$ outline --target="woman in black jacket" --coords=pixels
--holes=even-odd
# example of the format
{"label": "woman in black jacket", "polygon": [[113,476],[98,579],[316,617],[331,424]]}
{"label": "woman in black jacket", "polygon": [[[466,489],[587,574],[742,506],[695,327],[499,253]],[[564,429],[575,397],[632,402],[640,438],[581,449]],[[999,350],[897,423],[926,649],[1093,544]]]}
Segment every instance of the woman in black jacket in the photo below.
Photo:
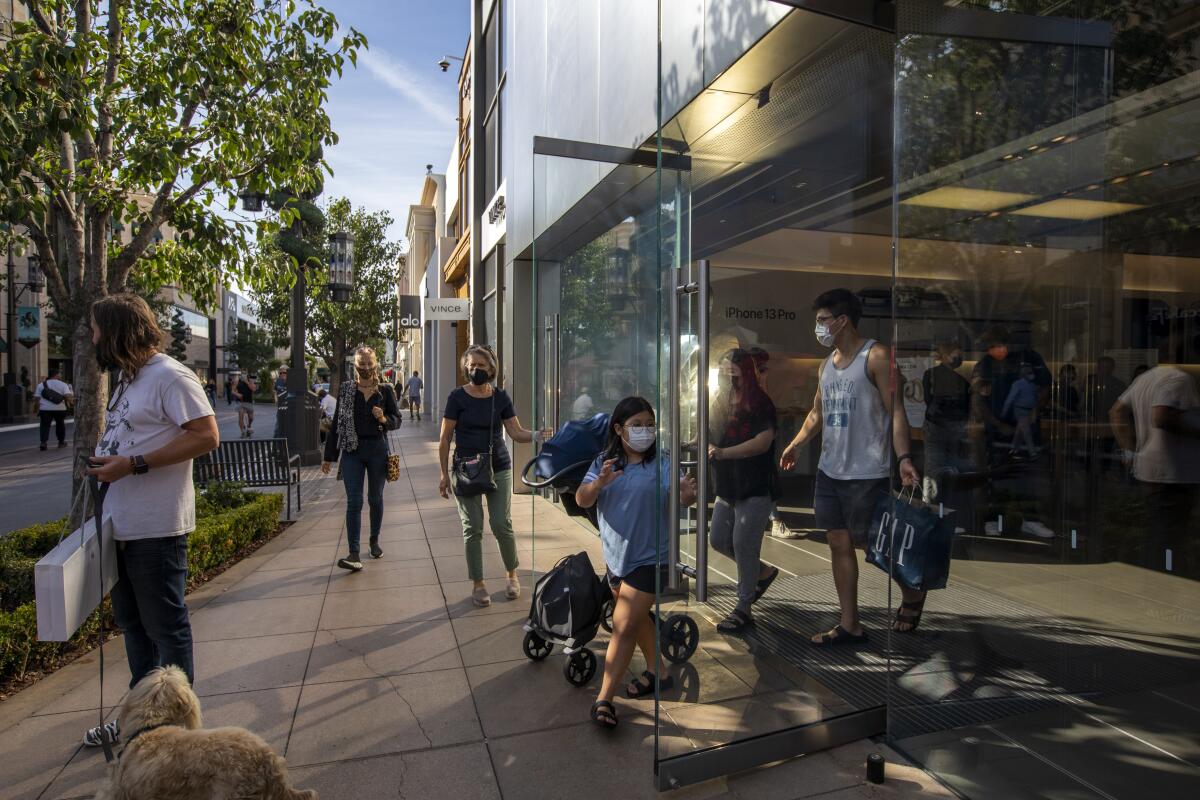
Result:
{"label": "woman in black jacket", "polygon": [[343,381],[329,433],[326,438],[322,472],[328,474],[333,462],[343,455],[341,472],[347,496],[346,531],[349,555],[337,561],[337,567],[357,572],[363,568],[359,555],[364,476],[368,485],[368,501],[370,512],[370,553],[375,559],[382,556],[379,540],[383,515],[383,490],[386,479],[388,454],[387,432],[399,427],[401,418],[393,387],[381,380],[377,358],[372,348],[364,346],[354,351],[355,380]]}

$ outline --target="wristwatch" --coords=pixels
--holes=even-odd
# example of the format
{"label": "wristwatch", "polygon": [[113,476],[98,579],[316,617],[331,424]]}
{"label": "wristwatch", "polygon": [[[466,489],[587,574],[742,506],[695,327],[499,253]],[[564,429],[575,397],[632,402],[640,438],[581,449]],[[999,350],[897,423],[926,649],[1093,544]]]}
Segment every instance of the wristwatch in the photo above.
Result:
{"label": "wristwatch", "polygon": [[150,468],[142,455],[130,456],[130,462],[133,475],[142,475],[147,473]]}

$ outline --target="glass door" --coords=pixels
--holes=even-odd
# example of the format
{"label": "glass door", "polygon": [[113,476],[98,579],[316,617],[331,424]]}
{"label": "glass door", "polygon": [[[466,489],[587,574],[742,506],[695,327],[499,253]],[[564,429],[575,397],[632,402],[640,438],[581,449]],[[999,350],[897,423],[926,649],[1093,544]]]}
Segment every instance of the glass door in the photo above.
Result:
{"label": "glass door", "polygon": [[1110,13],[1116,4],[1052,3],[1042,17],[1008,13],[1005,8],[1036,9],[1040,4],[989,3],[989,9],[945,8],[919,15],[900,3],[895,66],[895,308],[898,368],[917,390],[907,399],[927,498],[953,509],[954,547],[947,586],[929,595],[918,636],[892,636],[889,733],[898,746],[968,797],[1185,797],[1198,784],[1195,666],[1198,658],[1195,538],[1172,533],[1196,530],[1200,442],[1181,421],[1200,412],[1195,284],[1187,275],[1198,254],[1191,217],[1197,206],[1197,61],[1193,54],[1197,36],[1177,25],[1185,4],[1156,3],[1154,16]]}

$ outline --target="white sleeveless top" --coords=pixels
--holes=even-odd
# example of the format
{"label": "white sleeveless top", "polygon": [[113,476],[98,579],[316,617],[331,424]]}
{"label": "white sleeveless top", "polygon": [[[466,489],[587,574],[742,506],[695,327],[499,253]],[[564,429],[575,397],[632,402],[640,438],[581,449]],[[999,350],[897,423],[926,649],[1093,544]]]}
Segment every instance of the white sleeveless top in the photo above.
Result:
{"label": "white sleeveless top", "polygon": [[876,340],[868,340],[846,368],[838,369],[831,354],[822,367],[820,377],[823,428],[822,445],[818,468],[830,477],[839,480],[863,480],[883,478],[890,475],[891,451],[889,440],[891,418],[884,405],[879,391],[870,378],[867,368],[868,355]]}

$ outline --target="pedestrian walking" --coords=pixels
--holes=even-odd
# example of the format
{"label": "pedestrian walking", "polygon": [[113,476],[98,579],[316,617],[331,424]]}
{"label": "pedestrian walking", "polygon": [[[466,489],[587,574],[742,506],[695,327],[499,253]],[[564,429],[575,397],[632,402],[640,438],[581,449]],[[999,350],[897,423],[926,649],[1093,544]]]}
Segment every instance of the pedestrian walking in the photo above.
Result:
{"label": "pedestrian walking", "polygon": [[718,377],[718,390],[710,416],[710,443],[708,453],[713,475],[716,498],[710,523],[710,541],[713,548],[736,563],[738,605],[716,626],[722,633],[735,633],[754,623],[751,608],[779,575],[778,568],[762,562],[760,557],[763,538],[774,507],[776,486],[774,448],[777,425],[776,407],[759,385],[753,356],[745,350],[733,349],[722,357]]}
{"label": "pedestrian walking", "polygon": [[[646,666],[641,675],[626,686],[626,695],[632,698],[647,697],[657,689],[668,690],[673,682],[670,676],[659,678],[653,666],[657,663],[655,643],[656,635],[651,613],[656,599],[656,586],[667,583],[666,564],[659,561],[659,554],[666,551],[668,526],[667,493],[672,465],[666,455],[657,454],[654,407],[642,397],[628,397],[619,402],[611,416],[608,446],[593,462],[575,496],[580,508],[596,507],[609,581],[614,597],[612,638],[606,652],[602,685],[590,712],[592,721],[607,729],[617,725],[616,709],[612,702],[618,684],[623,681],[631,662],[635,646],[641,649]],[[687,507],[696,501],[695,478],[681,478],[680,502]]]}
{"label": "pedestrian walking", "polygon": [[322,473],[329,474],[333,463],[341,459],[341,472],[347,499],[346,517],[347,555],[337,561],[337,567],[356,572],[364,569],[360,557],[360,542],[364,479],[367,485],[370,527],[369,546],[372,558],[382,557],[380,538],[384,508],[383,491],[387,475],[388,446],[386,433],[400,426],[400,413],[393,387],[382,380],[376,355],[372,348],[363,346],[356,349],[354,356],[355,379],[343,381],[335,407],[330,432],[326,435]]}
{"label": "pedestrian walking", "polygon": [[[858,582],[858,560],[854,548],[864,546],[876,502],[881,494],[889,491],[893,446],[898,454],[895,460],[904,486],[917,486],[920,479],[910,452],[910,433],[904,404],[893,399],[902,396],[902,377],[891,369],[889,350],[874,340],[865,339],[856,328],[862,316],[861,300],[847,289],[834,289],[819,296],[813,306],[816,316],[815,336],[820,344],[834,352],[822,362],[813,407],[797,435],[785,449],[779,463],[785,471],[795,466],[797,450],[820,433],[822,442],[815,487],[814,509],[817,527],[827,530],[833,576],[840,606],[840,621],[831,630],[812,636],[811,643],[820,646],[864,643],[868,637],[860,622],[857,594]],[[923,608],[926,593],[901,586],[903,598],[892,628],[899,632],[916,631]]]}
{"label": "pedestrian walking", "polygon": [[[440,494],[445,498],[454,493],[463,530],[465,555],[469,576],[473,583],[472,600],[479,607],[490,606],[491,599],[483,580],[482,536],[484,517],[483,505],[485,497],[491,530],[497,541],[506,572],[506,597],[513,601],[521,595],[516,571],[519,565],[511,518],[512,462],[501,432],[506,431],[515,442],[526,443],[552,435],[553,431],[534,432],[521,426],[509,394],[492,384],[498,372],[498,363],[494,352],[487,345],[470,345],[465,352],[460,365],[468,382],[452,391],[446,401],[439,444]],[[460,495],[451,478],[451,441],[454,445],[455,464],[489,456],[494,486],[481,494]]]}
{"label": "pedestrian walking", "polygon": [[[97,364],[102,371],[120,370],[107,405],[105,428],[86,473],[109,485],[104,507],[117,544],[117,582],[111,594],[114,619],[123,633],[132,687],[155,667],[177,665],[194,684],[192,631],[184,596],[187,571],[188,536],[195,528],[195,499],[192,471],[192,459],[216,448],[220,440],[216,419],[195,373],[161,351],[164,335],[146,301],[131,293],[119,293],[95,302],[91,321]],[[103,728],[95,727],[85,733],[85,745],[101,745]],[[106,725],[115,739],[119,732],[115,721]]]}
{"label": "pedestrian walking", "polygon": [[54,366],[48,375],[35,388],[34,394],[39,418],[40,450],[47,450],[51,425],[53,424],[59,449],[66,446],[65,431],[65,422],[69,406],[74,400],[73,388],[61,379],[61,367]]}
{"label": "pedestrian walking", "polygon": [[233,403],[234,388],[235,386],[233,377],[231,375],[226,378],[224,385],[224,392],[227,403],[227,405],[232,405]]}
{"label": "pedestrian walking", "polygon": [[209,401],[211,406],[215,409],[215,405],[217,401],[216,391],[217,389],[215,381],[211,378],[208,378],[204,386],[204,392]]}
{"label": "pedestrian walking", "polygon": [[407,395],[409,403],[410,419],[412,419],[415,410],[415,417],[419,422],[421,418],[420,410],[423,387],[423,382],[419,376],[419,372],[414,370],[412,376],[407,380],[406,385]]}
{"label": "pedestrian walking", "polygon": [[239,376],[235,390],[235,395],[238,402],[238,421],[241,438],[251,438],[253,434],[254,408],[253,404],[254,394],[257,390],[255,377],[251,375]]}

